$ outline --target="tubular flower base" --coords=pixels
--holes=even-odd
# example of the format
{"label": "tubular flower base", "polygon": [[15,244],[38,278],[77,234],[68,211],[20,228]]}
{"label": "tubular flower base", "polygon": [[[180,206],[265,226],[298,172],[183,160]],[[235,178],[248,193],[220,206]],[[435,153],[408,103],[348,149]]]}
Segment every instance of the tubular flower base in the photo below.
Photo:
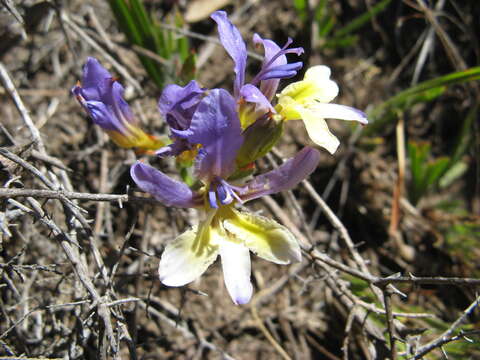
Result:
{"label": "tubular flower base", "polygon": [[133,115],[130,108],[123,98],[124,89],[97,60],[93,58],[89,58],[84,66],[82,83],[73,88],[72,92],[94,122],[102,128],[118,146],[125,148],[135,148],[140,150],[140,152],[157,150],[165,144],[155,137],[144,132],[140,127]]}

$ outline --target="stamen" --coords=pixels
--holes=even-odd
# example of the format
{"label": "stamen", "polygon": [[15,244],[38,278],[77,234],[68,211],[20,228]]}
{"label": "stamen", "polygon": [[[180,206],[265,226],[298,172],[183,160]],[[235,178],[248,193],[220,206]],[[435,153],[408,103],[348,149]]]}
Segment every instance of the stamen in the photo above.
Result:
{"label": "stamen", "polygon": [[222,183],[217,186],[217,194],[220,199],[221,204],[225,205],[230,204],[233,200],[234,199],[232,195],[233,191],[226,186]]}
{"label": "stamen", "polygon": [[216,195],[215,191],[213,189],[213,182],[210,186],[210,188],[208,194],[208,200],[211,208],[217,209],[218,207]]}
{"label": "stamen", "polygon": [[[264,80],[264,75],[274,69],[270,69],[270,67],[280,56],[291,53],[298,55],[302,54],[304,51],[302,47],[288,49],[288,46],[294,41],[289,37],[285,44],[267,63],[263,65],[261,70],[254,78],[251,82],[252,85],[256,85],[259,81]],[[284,65],[289,65],[288,63]]]}

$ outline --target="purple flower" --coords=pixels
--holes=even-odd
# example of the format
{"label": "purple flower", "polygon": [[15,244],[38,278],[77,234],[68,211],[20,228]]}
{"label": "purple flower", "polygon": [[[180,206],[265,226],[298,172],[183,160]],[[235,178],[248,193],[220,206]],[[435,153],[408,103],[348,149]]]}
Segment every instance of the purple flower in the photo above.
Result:
{"label": "purple flower", "polygon": [[[210,17],[217,23],[220,40],[225,49],[234,62],[234,71],[236,75],[234,83],[234,95],[236,100],[242,100],[246,103],[254,104],[253,111],[248,104],[245,107],[241,101],[239,110],[242,127],[244,129],[251,124],[260,116],[269,111],[275,112],[270,102],[277,89],[278,85],[280,79],[293,77],[302,66],[302,62],[288,63],[285,54],[292,53],[299,55],[303,53],[303,48],[288,48],[292,41],[290,38],[287,43],[281,48],[271,40],[266,39],[262,39],[259,35],[255,34],[253,39],[256,44],[263,44],[265,56],[260,72],[252,79],[251,83],[245,84],[245,75],[247,55],[246,46],[239,31],[229,20],[225,11],[216,11]],[[260,84],[260,89],[256,86]]]}
{"label": "purple flower", "polygon": [[227,180],[237,170],[236,163],[237,154],[243,142],[242,132],[234,98],[226,90],[215,89],[208,92],[197,105],[189,126],[177,134],[190,144],[196,144],[201,147],[195,160],[195,174],[202,182],[203,186],[198,191],[193,191],[184,183],[171,178],[150,166],[137,161],[131,168],[131,176],[139,187],[167,205],[187,208],[192,207],[203,209],[205,213],[205,220],[198,225],[177,237],[174,241],[168,244],[161,258],[159,270],[161,282],[169,286],[182,286],[198,278],[220,254],[222,262],[225,284],[235,304],[244,304],[250,300],[253,289],[250,279],[250,251],[267,260],[280,264],[287,264],[293,261],[299,261],[301,257],[300,248],[292,234],[284,227],[272,220],[245,212],[238,211],[233,206],[235,202],[243,202],[280,191],[292,188],[312,172],[317,166],[319,159],[319,151],[311,148],[305,148],[294,157],[278,168],[246,182],[233,184]]}
{"label": "purple flower", "polygon": [[83,78],[81,83],[73,88],[72,92],[94,122],[107,132],[113,141],[118,145],[125,148],[137,148],[141,150],[155,150],[163,146],[163,142],[146,133],[141,129],[130,108],[123,98],[124,89],[120,83],[114,79],[108,71],[94,58],[88,58],[83,70]]}
{"label": "purple flower", "polygon": [[278,168],[260,176],[240,187],[233,186],[221,178],[216,178],[208,185],[198,192],[192,192],[186,184],[172,179],[150,166],[137,161],[131,168],[131,175],[138,186],[169,206],[205,208],[206,219],[181,235],[167,245],[160,262],[159,273],[161,282],[168,286],[183,286],[199,278],[220,254],[225,284],[234,304],[244,304],[249,302],[253,289],[250,280],[250,261],[249,250],[264,259],[279,264],[287,264],[301,260],[301,252],[297,241],[287,228],[268,218],[237,210],[232,205],[233,201],[248,201],[266,195],[292,188],[310,174],[317,166],[319,159],[319,152],[312,148],[305,148],[293,158]]}
{"label": "purple flower", "polygon": [[156,154],[160,156],[176,156],[187,150],[192,148],[189,142],[185,140],[183,135],[190,127],[193,115],[204,94],[205,90],[200,88],[196,82],[192,80],[184,87],[173,84],[166,86],[162,93],[158,103],[159,111],[162,117],[167,123],[171,130],[172,143],[158,150]]}
{"label": "purple flower", "polygon": [[[299,55],[303,53],[303,48],[287,48],[293,42],[289,38],[287,43],[281,48],[271,40],[263,39],[256,33],[253,38],[256,44],[263,44],[265,52],[265,57],[260,71],[252,81],[251,84],[255,86],[261,81],[276,80],[293,77],[302,66],[302,61],[288,64],[285,54],[292,53]],[[245,74],[247,55],[246,46],[239,31],[228,19],[226,12],[222,11],[216,11],[210,17],[217,23],[220,40],[223,46],[234,62],[234,71],[236,75],[234,86],[234,96],[238,99],[241,94],[241,89],[245,84]],[[267,92],[263,94],[270,100],[276,91],[275,82],[271,82],[263,85]]]}
{"label": "purple flower", "polygon": [[199,87],[196,81],[192,80],[184,87],[174,84],[167,85],[163,91],[158,103],[158,108],[161,115],[171,128],[177,130],[185,130],[189,128],[192,116],[195,111],[197,106],[200,101],[205,90]]}

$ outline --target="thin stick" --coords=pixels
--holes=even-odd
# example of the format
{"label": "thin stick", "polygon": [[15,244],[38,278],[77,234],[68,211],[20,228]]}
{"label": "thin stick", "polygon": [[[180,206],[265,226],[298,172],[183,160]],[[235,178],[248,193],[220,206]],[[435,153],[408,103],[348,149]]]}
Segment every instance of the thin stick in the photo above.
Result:
{"label": "thin stick", "polygon": [[416,277],[410,274],[410,276],[377,278],[373,283],[377,286],[381,287],[387,284],[397,284],[402,283],[432,285],[445,285],[480,286],[480,279],[476,278],[445,277]]}
{"label": "thin stick", "polygon": [[390,360],[397,360],[396,343],[396,339],[393,313],[392,312],[391,295],[392,295],[390,291],[387,286],[382,289],[384,300],[384,305],[386,313],[387,321],[387,327],[390,339]]}
{"label": "thin stick", "polygon": [[[404,283],[422,285],[446,285],[469,286],[480,286],[480,279],[476,278],[446,277],[417,277],[412,275],[395,277],[378,277],[350,267],[331,258],[327,255],[318,251],[310,253],[315,259],[323,262],[336,269],[366,281],[378,287],[382,287],[388,284],[399,284]],[[59,199],[66,198],[72,200],[119,202],[129,202],[149,204],[160,204],[157,200],[149,198],[138,197],[127,194],[101,194],[87,193],[58,190],[16,189],[10,189],[0,188],[0,198],[32,197],[37,198]],[[289,220],[286,225],[293,226],[291,230],[303,242],[304,249],[308,251],[307,241]],[[270,207],[274,201],[269,197],[264,197],[263,199]],[[282,217],[277,211],[277,214],[283,222],[289,217]]]}
{"label": "thin stick", "polygon": [[138,197],[127,194],[117,194],[87,193],[58,190],[21,189],[12,189],[0,188],[0,198],[34,197],[37,198],[55,199],[60,200],[63,198],[67,198],[71,200],[99,201],[114,202],[133,202],[153,204],[160,204],[157,200],[149,198]]}
{"label": "thin stick", "polygon": [[474,310],[480,303],[480,296],[478,296],[467,308],[457,320],[443,333],[440,336],[429,343],[417,349],[416,354],[409,359],[419,359],[423,358],[426,354],[430,352],[434,349],[441,346],[446,343],[452,340],[453,341],[452,335],[457,328],[463,323],[465,322],[467,318]]}
{"label": "thin stick", "polygon": [[[75,243],[75,241],[53,222],[45,217],[45,213],[39,213],[11,199],[10,198],[9,202],[20,209],[37,217],[38,220],[44,224],[51,230],[55,237],[59,242],[65,254],[71,263],[78,278],[93,300],[94,305],[97,309],[98,316],[101,318],[106,329],[109,340],[114,354],[118,353],[118,349],[111,322],[110,312],[104,301],[100,296],[87,274],[87,270],[86,266],[71,246],[71,243]],[[40,204],[37,209],[41,210]]]}
{"label": "thin stick", "polygon": [[343,357],[344,360],[348,360],[349,358],[348,354],[349,352],[349,344],[353,322],[355,318],[356,305],[350,310],[345,327],[344,334],[345,332],[345,337],[342,345]]}
{"label": "thin stick", "polygon": [[40,133],[30,116],[28,109],[25,106],[20,96],[17,91],[15,86],[7,70],[4,66],[2,62],[0,62],[0,79],[5,89],[10,96],[14,102],[21,116],[23,121],[28,128],[32,136],[32,138],[37,144],[38,148],[40,152],[45,153],[45,147],[41,138]]}

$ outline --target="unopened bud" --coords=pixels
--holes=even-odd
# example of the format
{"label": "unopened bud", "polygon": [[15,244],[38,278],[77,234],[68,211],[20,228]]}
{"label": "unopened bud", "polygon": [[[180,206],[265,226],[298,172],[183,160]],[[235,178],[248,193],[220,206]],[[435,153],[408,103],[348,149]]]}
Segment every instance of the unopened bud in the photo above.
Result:
{"label": "unopened bud", "polygon": [[275,144],[276,144],[283,132],[283,118],[279,115],[270,113],[259,119],[251,125],[243,132],[244,140],[243,144],[238,153],[237,158],[237,164],[239,168],[241,168],[251,163],[267,154]]}

